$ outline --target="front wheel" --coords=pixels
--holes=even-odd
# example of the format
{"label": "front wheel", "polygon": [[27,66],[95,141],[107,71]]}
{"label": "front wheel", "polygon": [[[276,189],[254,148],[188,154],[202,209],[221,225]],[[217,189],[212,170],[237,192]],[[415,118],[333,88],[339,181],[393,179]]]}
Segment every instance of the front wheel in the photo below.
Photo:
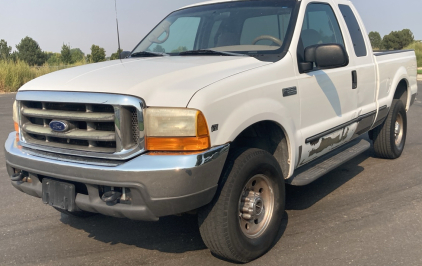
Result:
{"label": "front wheel", "polygon": [[383,124],[372,130],[372,136],[374,144],[374,149],[377,156],[382,158],[393,159],[400,157],[404,149],[406,140],[407,130],[407,116],[406,112],[405,107],[402,101],[395,99],[392,104],[391,109],[386,119]]}
{"label": "front wheel", "polygon": [[210,204],[201,209],[198,216],[201,236],[209,249],[216,255],[231,261],[244,263],[256,259],[268,251],[274,242],[280,227],[285,205],[285,186],[283,176],[279,164],[272,155],[265,151],[257,149],[244,149],[230,154],[223,171],[222,178],[216,197]]}

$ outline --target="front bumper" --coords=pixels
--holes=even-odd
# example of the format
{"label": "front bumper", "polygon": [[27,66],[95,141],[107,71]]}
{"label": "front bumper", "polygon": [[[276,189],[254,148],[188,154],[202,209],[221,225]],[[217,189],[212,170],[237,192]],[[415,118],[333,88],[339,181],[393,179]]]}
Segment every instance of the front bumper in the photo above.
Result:
{"label": "front bumper", "polygon": [[[89,164],[65,160],[59,155],[55,158],[39,155],[18,145],[15,131],[9,135],[5,145],[5,153],[7,169],[10,177],[14,172],[15,168],[29,173],[32,183],[12,181],[12,185],[19,190],[36,197],[42,197],[42,184],[40,180],[45,177],[85,185],[87,193],[77,193],[75,201],[78,208],[84,211],[99,213],[110,216],[140,220],[156,221],[159,217],[187,212],[196,209],[209,203],[215,195],[218,183],[229,149],[229,144],[212,148],[204,152],[196,154],[162,155],[144,154],[117,166],[104,166],[96,164]],[[103,202],[100,197],[100,186],[129,188],[132,195],[132,200],[130,204],[117,203],[111,204]]]}

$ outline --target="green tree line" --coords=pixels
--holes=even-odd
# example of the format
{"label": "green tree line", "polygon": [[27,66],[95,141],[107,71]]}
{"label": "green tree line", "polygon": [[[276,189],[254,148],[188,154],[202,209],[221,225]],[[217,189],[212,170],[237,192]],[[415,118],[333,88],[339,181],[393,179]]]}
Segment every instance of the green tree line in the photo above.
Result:
{"label": "green tree line", "polygon": [[389,34],[382,37],[379,32],[373,31],[369,33],[369,37],[371,45],[374,50],[398,50],[407,49],[414,50],[417,58],[417,63],[418,67],[422,67],[422,41],[416,41],[413,34],[411,30],[406,29],[399,31],[393,31]]}
{"label": "green tree line", "polygon": [[373,31],[369,33],[369,38],[371,42],[373,49],[378,50],[401,50],[413,43],[415,41],[414,36],[411,30],[407,29],[404,29],[400,31],[392,31],[390,34],[386,35],[382,38],[379,32]]}
{"label": "green tree line", "polygon": [[93,44],[91,47],[91,53],[86,55],[78,48],[73,48],[68,44],[63,44],[60,53],[47,52],[42,50],[38,43],[32,38],[27,36],[20,41],[16,46],[16,51],[12,51],[12,47],[3,39],[0,40],[0,60],[10,60],[14,62],[21,61],[25,62],[30,66],[41,66],[45,64],[54,65],[72,65],[76,63],[94,63],[109,60],[119,59],[119,55],[122,50],[117,51],[112,54],[110,58],[107,58],[105,49],[97,45]]}

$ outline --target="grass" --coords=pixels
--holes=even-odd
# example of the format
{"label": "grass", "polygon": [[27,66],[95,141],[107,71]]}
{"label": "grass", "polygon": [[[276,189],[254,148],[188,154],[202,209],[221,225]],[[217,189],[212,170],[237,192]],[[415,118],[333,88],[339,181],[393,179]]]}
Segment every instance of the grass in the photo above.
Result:
{"label": "grass", "polygon": [[[22,61],[12,62],[14,61],[5,61],[1,60],[0,63],[0,92],[15,92],[23,85],[31,80],[46,74],[59,70],[71,67],[62,65],[58,66],[49,66],[48,64],[38,67],[31,67],[26,63]],[[83,65],[84,64],[82,61],[71,66]]]}
{"label": "grass", "polygon": [[[417,58],[417,63],[418,67],[422,67],[422,43],[420,42],[414,42],[414,43],[406,47],[405,49],[408,49],[415,50],[415,51]],[[418,70],[418,73],[421,74],[422,74],[420,71],[422,70]]]}
{"label": "grass", "polygon": [[422,74],[422,69],[419,69],[418,72],[418,74]]}

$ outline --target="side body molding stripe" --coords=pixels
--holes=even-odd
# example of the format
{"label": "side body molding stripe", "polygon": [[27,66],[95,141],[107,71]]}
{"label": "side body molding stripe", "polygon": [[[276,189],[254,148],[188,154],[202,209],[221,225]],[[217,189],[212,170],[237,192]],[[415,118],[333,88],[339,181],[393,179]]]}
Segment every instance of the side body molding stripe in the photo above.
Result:
{"label": "side body molding stripe", "polygon": [[[305,143],[308,143],[316,141],[325,136],[342,129],[352,124],[359,122],[364,119],[368,117],[372,116],[376,114],[376,112],[375,110],[368,113],[361,115],[358,117],[347,122],[332,128],[328,130],[310,137],[305,140]],[[379,111],[381,111],[388,108],[387,107],[386,105],[379,108]]]}

